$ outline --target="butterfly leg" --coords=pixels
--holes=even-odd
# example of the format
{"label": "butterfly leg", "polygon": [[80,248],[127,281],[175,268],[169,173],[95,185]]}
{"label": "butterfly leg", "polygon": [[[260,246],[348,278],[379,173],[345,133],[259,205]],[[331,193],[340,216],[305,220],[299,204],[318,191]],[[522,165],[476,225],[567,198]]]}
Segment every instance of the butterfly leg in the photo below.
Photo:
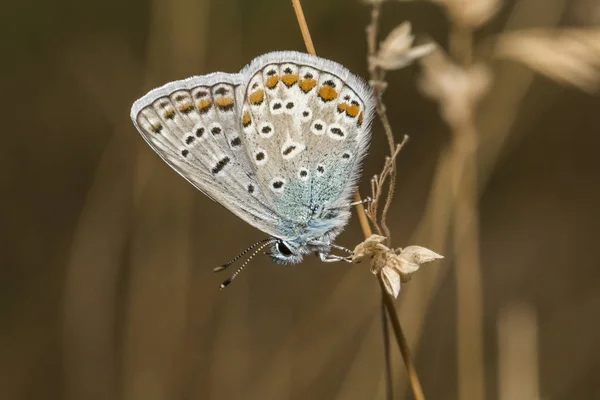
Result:
{"label": "butterfly leg", "polygon": [[362,200],[349,203],[348,206],[354,206],[362,204],[369,203],[373,201],[372,198],[368,196],[363,199]]}
{"label": "butterfly leg", "polygon": [[337,262],[342,261],[346,262],[351,263],[352,261],[351,257],[345,257],[329,254],[322,253],[318,253],[320,258],[322,262]]}
{"label": "butterfly leg", "polygon": [[373,201],[371,197],[367,197],[359,201],[348,203],[347,204],[343,206],[339,206],[330,208],[327,208],[327,210],[346,209],[345,208],[363,204],[372,202]]}
{"label": "butterfly leg", "polygon": [[316,240],[313,240],[309,241],[309,244],[318,246],[334,248],[342,251],[350,255],[354,255],[353,251],[350,250],[346,248],[329,242],[320,241]]}
{"label": "butterfly leg", "polygon": [[314,245],[318,245],[320,246],[332,248],[340,250],[350,255],[350,256],[346,257],[334,255],[329,253],[320,252],[318,253],[320,258],[323,262],[335,262],[342,261],[352,263],[352,258],[353,252],[348,249],[338,245],[326,242],[318,241],[311,241],[310,243]]}

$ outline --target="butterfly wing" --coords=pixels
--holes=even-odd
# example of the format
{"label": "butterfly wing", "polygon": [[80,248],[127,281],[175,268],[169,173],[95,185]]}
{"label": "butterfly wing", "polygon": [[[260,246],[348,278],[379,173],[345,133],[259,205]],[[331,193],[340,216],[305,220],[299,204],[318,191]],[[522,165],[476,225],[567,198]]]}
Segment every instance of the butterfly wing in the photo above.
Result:
{"label": "butterfly wing", "polygon": [[273,236],[285,239],[298,237],[320,208],[342,206],[348,203],[360,171],[360,166],[369,142],[369,127],[373,111],[372,92],[363,82],[338,63],[297,52],[274,52],[258,57],[238,74],[216,73],[173,82],[151,91],[132,105],[131,118],[146,141],[164,161],[198,189],[250,224]]}
{"label": "butterfly wing", "polygon": [[239,120],[239,103],[242,93],[240,74],[216,73],[173,82],[153,90],[135,102],[131,111],[131,118],[145,140],[165,162],[198,189],[250,224],[272,235],[278,234],[276,213],[268,207],[269,202],[259,190],[254,168],[243,149]]}
{"label": "butterfly wing", "polygon": [[372,91],[360,79],[353,75],[343,66],[328,60],[298,52],[275,52],[260,56],[242,71],[246,84],[241,112],[242,138],[248,157],[254,165],[256,179],[270,207],[283,219],[293,223],[287,236],[299,235],[298,229],[315,219],[315,214],[324,208],[340,207],[348,204],[359,176],[361,164],[368,147],[373,109]]}

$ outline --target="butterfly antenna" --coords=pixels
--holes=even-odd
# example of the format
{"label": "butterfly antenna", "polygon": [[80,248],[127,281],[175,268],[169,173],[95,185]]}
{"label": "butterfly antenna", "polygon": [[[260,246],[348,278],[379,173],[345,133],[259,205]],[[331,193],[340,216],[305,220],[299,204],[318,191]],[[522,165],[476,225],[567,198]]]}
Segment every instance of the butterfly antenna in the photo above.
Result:
{"label": "butterfly antenna", "polygon": [[266,247],[271,244],[277,241],[277,239],[268,239],[268,241],[261,246],[242,264],[238,270],[234,273],[225,281],[221,284],[220,288],[223,289],[228,286],[253,258],[259,253]]}
{"label": "butterfly antenna", "polygon": [[259,241],[251,245],[237,256],[235,257],[227,263],[220,266],[214,268],[212,272],[219,272],[227,268],[233,264],[236,261],[246,254],[251,250],[257,246],[266,242],[272,240],[272,238],[268,238]]}

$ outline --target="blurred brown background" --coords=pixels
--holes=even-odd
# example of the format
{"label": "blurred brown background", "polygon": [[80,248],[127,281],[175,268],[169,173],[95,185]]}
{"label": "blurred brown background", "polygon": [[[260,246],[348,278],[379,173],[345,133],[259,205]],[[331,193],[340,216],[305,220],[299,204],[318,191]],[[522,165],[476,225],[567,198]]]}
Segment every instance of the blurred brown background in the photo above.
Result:
{"label": "blurred brown background", "polygon": [[[2,249],[0,255],[0,399],[385,399],[384,368],[379,287],[365,265],[323,264],[312,258],[291,269],[258,259],[223,293],[218,288],[225,276],[211,271],[263,235],[199,193],[167,167],[142,141],[129,119],[130,104],[148,90],[167,81],[218,70],[236,71],[258,54],[277,49],[305,49],[289,0],[137,0],[39,1],[3,2],[1,11],[3,142],[0,151]],[[600,399],[600,255],[596,254],[599,236],[600,101],[594,90],[586,92],[533,73],[522,64],[496,59],[489,64],[496,78],[476,115],[482,150],[479,157],[480,235],[482,311],[480,336],[484,358],[474,376],[483,374],[487,399]],[[428,399],[458,399],[458,375],[468,382],[471,371],[458,371],[456,272],[446,213],[431,214],[428,204],[452,204],[450,190],[435,181],[440,160],[452,137],[435,104],[418,92],[419,64],[389,74],[385,99],[396,133],[412,136],[398,159],[398,186],[389,222],[396,246],[419,243],[447,256],[445,260],[425,266],[403,289],[397,303],[425,393]],[[366,77],[365,27],[369,21],[369,6],[353,0],[302,1],[318,54],[342,63]],[[600,15],[596,1],[510,0],[476,35],[485,56],[488,41],[505,30],[527,28],[593,27]],[[431,2],[418,1],[386,3],[381,28],[383,36],[402,21],[411,20],[416,35],[428,35],[446,47],[450,25],[443,11]],[[368,178],[379,171],[388,148],[378,123],[360,188],[367,193]],[[411,398],[395,342],[391,342],[395,398]],[[355,218],[337,243],[351,248],[363,239]]]}

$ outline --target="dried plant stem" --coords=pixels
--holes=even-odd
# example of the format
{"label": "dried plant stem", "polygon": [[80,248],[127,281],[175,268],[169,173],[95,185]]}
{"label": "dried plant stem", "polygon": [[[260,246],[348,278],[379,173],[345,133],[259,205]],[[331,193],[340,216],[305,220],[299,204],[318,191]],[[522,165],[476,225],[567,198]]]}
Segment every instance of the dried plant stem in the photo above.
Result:
{"label": "dried plant stem", "polygon": [[[387,225],[387,215],[392,202],[396,180],[396,156],[400,149],[396,147],[392,128],[388,118],[385,105],[383,102],[382,97],[386,87],[385,78],[385,71],[381,69],[369,62],[370,83],[373,88],[376,102],[375,108],[378,116],[383,126],[385,135],[387,139],[391,156],[387,158],[382,172],[379,177],[375,177],[372,183],[374,200],[369,208],[369,217],[379,234],[384,235],[387,239],[387,244],[391,245],[391,233]],[[366,27],[368,59],[372,59],[375,55],[377,50],[377,36],[379,29],[382,2],[376,2],[372,4],[371,15],[371,23]],[[379,220],[377,218],[380,196],[375,196],[375,191],[381,194],[382,188],[387,182],[388,188],[384,206]],[[406,142],[407,136],[405,136],[402,145]]]}
{"label": "dried plant stem", "polygon": [[[452,124],[453,138],[451,149],[455,154],[454,172],[452,181],[454,202],[453,217],[453,251],[455,259],[457,302],[457,344],[458,374],[458,398],[484,399],[485,393],[483,343],[482,279],[479,252],[479,234],[477,164],[478,137],[474,119],[474,110],[469,110],[468,116],[464,119]],[[449,42],[449,50],[456,63],[468,68],[472,63],[473,41],[473,32],[469,29],[452,24]]]}
{"label": "dried plant stem", "polygon": [[89,40],[86,47],[75,46],[64,53],[63,69],[115,127],[114,131],[98,163],[83,207],[79,215],[70,249],[65,272],[63,322],[64,380],[64,398],[68,400],[119,398],[119,355],[116,350],[118,339],[116,335],[119,317],[118,304],[123,255],[127,248],[134,207],[131,184],[134,174],[134,167],[130,156],[137,150],[138,138],[130,134],[130,124],[122,118],[122,109],[128,105],[116,99],[113,92],[107,89],[116,84],[123,93],[134,93],[140,81],[139,67],[133,54],[125,47],[104,38],[94,42],[94,51],[90,51]]}
{"label": "dried plant stem", "polygon": [[390,347],[389,330],[389,325],[388,320],[386,314],[385,299],[386,293],[382,291],[380,296],[382,296],[380,305],[382,326],[384,350],[384,364],[385,366],[384,375],[386,398],[388,400],[393,400],[394,396],[393,395],[392,372]]}
{"label": "dried plant stem", "polygon": [[[368,238],[372,233],[371,228],[369,224],[367,216],[362,205],[359,204],[354,207],[356,207],[358,220],[365,238]],[[357,189],[354,195],[354,202],[360,202],[361,198]]]}
{"label": "dried plant stem", "polygon": [[[394,302],[387,293],[380,278],[378,279],[383,296],[382,297],[383,303],[386,310],[391,321],[395,337],[406,366],[413,393],[416,400],[424,400],[423,392],[411,355],[408,343],[403,333],[396,310]],[[316,55],[313,43],[310,34],[302,9],[301,0],[292,0],[292,4],[301,30],[307,51],[311,54]],[[381,96],[377,94],[378,108],[378,114],[381,109],[380,118],[383,114],[384,119],[382,119],[392,154],[392,161],[401,149],[407,138],[407,136],[395,151],[396,146],[394,145],[393,136],[389,122],[385,113],[385,108],[380,101]],[[371,237],[372,232],[363,206],[359,204],[356,207],[359,222],[365,238]],[[358,202],[362,200],[357,190],[354,195],[354,200]]]}
{"label": "dried plant stem", "polygon": [[[413,394],[415,400],[423,400],[425,399],[424,395],[417,372],[415,368],[410,349],[410,347],[402,330],[398,316],[395,309],[395,304],[393,298],[389,295],[387,293],[382,281],[380,279],[379,281],[383,295],[384,306],[385,304],[394,331],[397,342],[407,369],[407,372]],[[389,311],[393,309],[393,313]]]}
{"label": "dried plant stem", "polygon": [[454,24],[450,26],[451,31],[449,37],[449,51],[452,56],[454,61],[464,66],[468,66],[472,63],[473,43],[473,33],[471,29],[458,26]]}
{"label": "dried plant stem", "polygon": [[[388,295],[382,281],[378,279],[382,293],[382,301],[390,319],[396,340],[406,367],[410,384],[415,400],[423,400],[425,399],[420,381],[414,365],[409,345],[406,339],[401,326],[392,297]],[[360,205],[356,205],[356,210],[364,236],[368,238],[372,233],[364,208]],[[357,190],[354,197],[357,202],[360,198]]]}
{"label": "dried plant stem", "polygon": [[309,54],[316,55],[316,51],[314,47],[308,26],[302,9],[301,0],[292,0],[292,5],[294,9],[297,20],[302,34],[306,49]]}

